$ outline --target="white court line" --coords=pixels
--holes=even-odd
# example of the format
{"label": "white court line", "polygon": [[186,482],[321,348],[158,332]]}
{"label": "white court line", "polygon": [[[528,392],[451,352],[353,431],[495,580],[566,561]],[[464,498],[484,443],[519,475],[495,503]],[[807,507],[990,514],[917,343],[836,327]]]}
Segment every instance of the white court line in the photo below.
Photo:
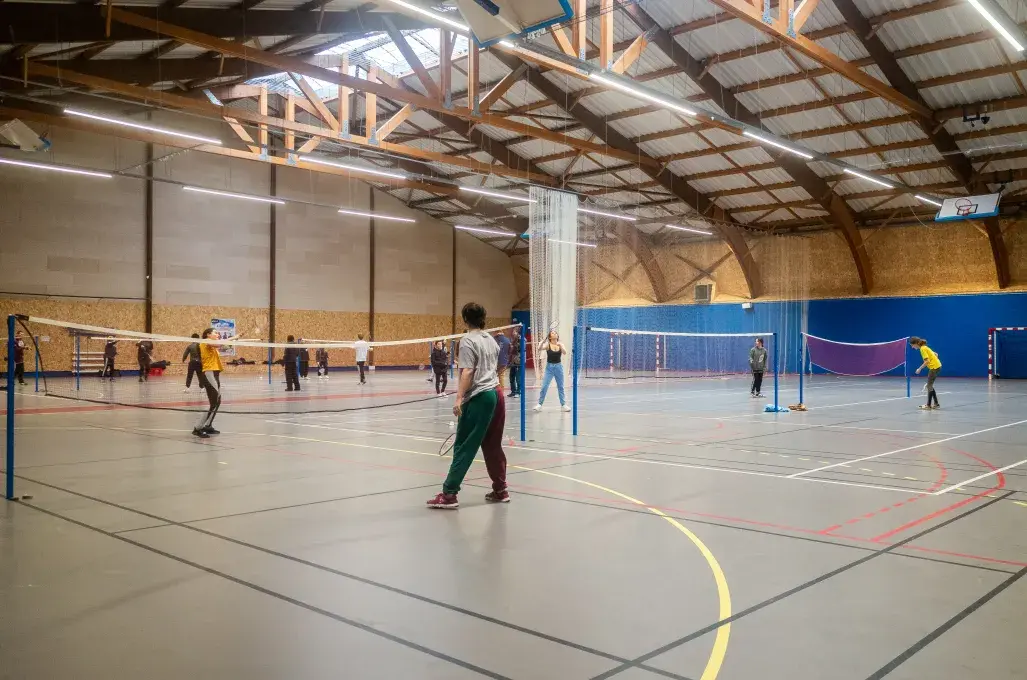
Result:
{"label": "white court line", "polygon": [[[849,406],[876,403],[898,400],[912,399],[912,397],[900,396],[902,397],[895,397],[891,398],[867,401],[839,404],[835,404],[824,406],[813,407],[807,408],[807,411],[820,410]],[[940,394],[951,394],[948,392],[941,392]]]}
{"label": "white court line", "polygon": [[800,472],[788,476],[791,478],[796,478],[840,466],[847,465],[913,450],[920,449],[958,439],[1027,423],[1027,419],[1011,423],[957,435],[895,450],[834,464]]}
{"label": "white court line", "polygon": [[960,482],[935,492],[931,495],[940,495],[967,485],[974,482],[1019,466],[1027,463],[1027,458],[1018,462],[999,469],[987,472],[971,479]]}
{"label": "white court line", "polygon": [[269,423],[280,424],[292,426],[308,427],[320,429],[367,434],[382,436],[392,436],[423,441],[438,442],[445,438],[435,438],[404,434],[395,434],[372,430],[368,430],[348,428],[334,427],[309,423],[303,423],[273,420],[265,420],[264,422]]}

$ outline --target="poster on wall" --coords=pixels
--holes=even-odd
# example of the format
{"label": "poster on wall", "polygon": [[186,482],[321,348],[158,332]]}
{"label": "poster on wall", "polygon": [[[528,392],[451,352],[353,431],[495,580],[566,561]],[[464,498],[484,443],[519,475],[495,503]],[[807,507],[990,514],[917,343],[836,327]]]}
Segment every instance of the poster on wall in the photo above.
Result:
{"label": "poster on wall", "polygon": [[[213,337],[219,339],[228,339],[236,336],[236,323],[235,319],[229,319],[211,318],[211,327],[214,330]],[[222,356],[235,356],[236,352],[234,345],[224,345],[219,348],[219,354]]]}

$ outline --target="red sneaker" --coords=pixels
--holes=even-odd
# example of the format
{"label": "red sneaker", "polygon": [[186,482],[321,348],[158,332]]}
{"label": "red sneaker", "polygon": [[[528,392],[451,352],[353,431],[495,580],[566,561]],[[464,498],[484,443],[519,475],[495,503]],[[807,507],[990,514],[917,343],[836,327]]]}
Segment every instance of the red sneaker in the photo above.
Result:
{"label": "red sneaker", "polygon": [[451,494],[440,493],[432,499],[426,502],[427,507],[431,509],[457,509],[459,505],[456,494]]}
{"label": "red sneaker", "polygon": [[505,490],[501,491],[494,491],[490,492],[485,495],[485,501],[492,503],[506,503],[510,502],[510,494]]}

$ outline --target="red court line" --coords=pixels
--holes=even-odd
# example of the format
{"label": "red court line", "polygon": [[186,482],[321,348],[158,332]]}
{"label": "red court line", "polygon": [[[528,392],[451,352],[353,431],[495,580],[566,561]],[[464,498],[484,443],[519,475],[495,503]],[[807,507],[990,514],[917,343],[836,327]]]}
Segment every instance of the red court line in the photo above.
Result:
{"label": "red court line", "polygon": [[[55,407],[43,408],[43,407],[15,408],[16,415],[48,414],[97,411],[118,410],[128,409],[133,407],[118,405],[92,405],[88,406],[77,406]],[[6,409],[2,409],[0,414],[7,414]]]}
{"label": "red court line", "polygon": [[[1020,567],[1027,566],[1027,562],[1021,562],[974,554],[930,548],[913,544],[905,544],[898,549],[903,550],[912,550],[920,552],[957,557],[974,560]],[[832,534],[832,537],[860,543],[874,543],[880,545],[893,545],[894,542],[883,541],[841,534]]]}

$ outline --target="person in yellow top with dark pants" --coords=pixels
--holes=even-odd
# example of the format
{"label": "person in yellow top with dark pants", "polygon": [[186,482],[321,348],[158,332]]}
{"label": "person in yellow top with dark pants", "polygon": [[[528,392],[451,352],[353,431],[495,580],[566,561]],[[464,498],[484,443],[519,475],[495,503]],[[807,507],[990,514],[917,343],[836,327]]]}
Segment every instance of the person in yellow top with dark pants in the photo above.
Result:
{"label": "person in yellow top with dark pants", "polygon": [[914,372],[918,375],[926,367],[928,370],[928,379],[926,384],[927,394],[927,404],[920,407],[923,410],[937,409],[941,407],[934,387],[936,378],[940,371],[942,365],[936,352],[927,346],[926,340],[915,336],[912,336],[909,341],[911,346],[919,349],[921,355],[924,361],[920,367]]}
{"label": "person in yellow top with dark pants", "polygon": [[[205,388],[210,408],[193,430],[193,435],[202,438],[207,438],[211,435],[221,434],[212,425],[221,403],[220,383],[219,376],[224,369],[220,356],[217,345],[199,343],[200,360],[202,369],[198,376],[201,387]],[[208,328],[202,332],[202,339],[209,339],[214,329]]]}

